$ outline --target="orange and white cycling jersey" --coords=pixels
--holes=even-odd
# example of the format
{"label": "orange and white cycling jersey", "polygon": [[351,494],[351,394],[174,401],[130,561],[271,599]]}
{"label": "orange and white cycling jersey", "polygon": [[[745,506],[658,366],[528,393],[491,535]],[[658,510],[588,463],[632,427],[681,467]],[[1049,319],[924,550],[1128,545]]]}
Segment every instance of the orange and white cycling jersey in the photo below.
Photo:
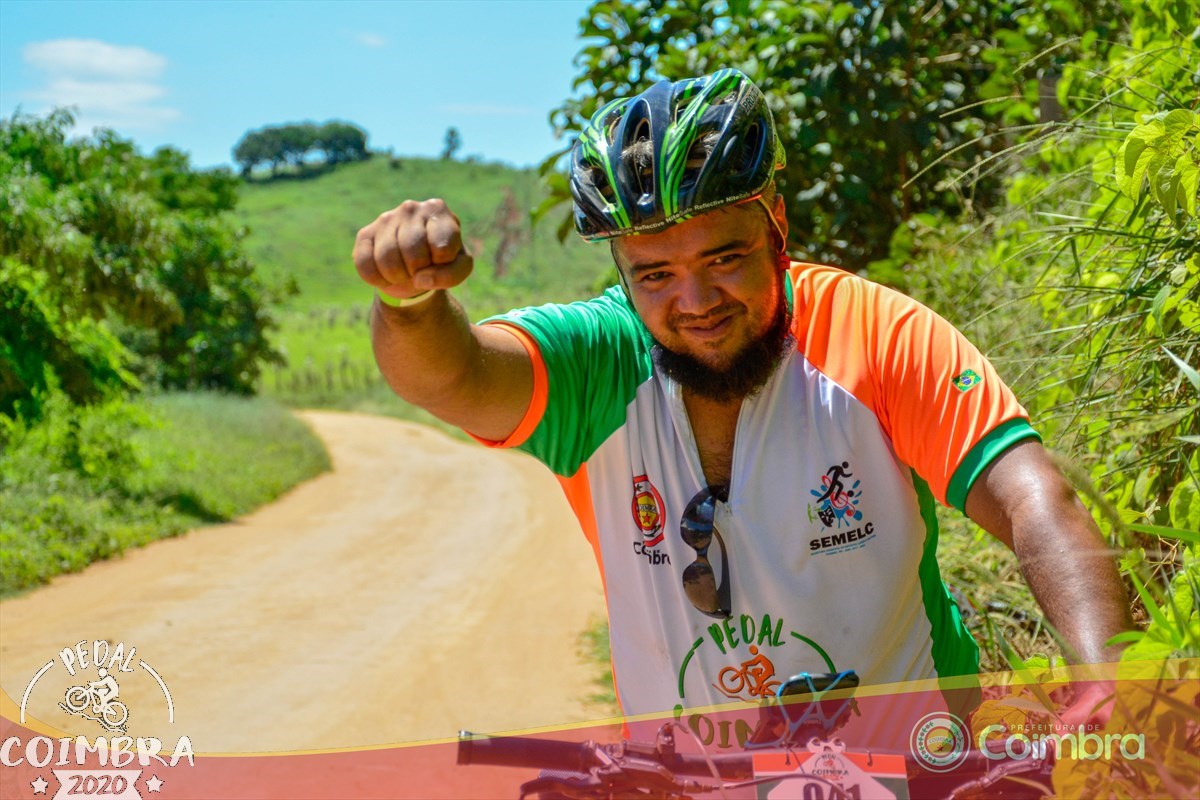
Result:
{"label": "orange and white cycling jersey", "polygon": [[509,440],[488,444],[521,448],[542,460],[558,477],[596,555],[605,587],[618,698],[626,715],[761,698],[792,673],[855,670],[868,685],[967,674],[978,669],[978,651],[938,573],[934,499],[962,509],[970,485],[988,463],[1011,444],[1036,435],[1025,412],[985,358],[950,323],[903,295],[835,268],[793,263],[787,274],[794,343],[763,389],[744,401],[737,424],[728,500],[716,505],[714,540],[706,554],[716,581],[728,580],[732,609],[728,620],[709,617],[688,602],[681,575],[701,555],[680,536],[680,518],[689,502],[707,487],[679,385],[654,368],[649,336],[619,287],[591,301],[518,310],[490,321],[514,330],[534,360],[535,392],[526,416]]}

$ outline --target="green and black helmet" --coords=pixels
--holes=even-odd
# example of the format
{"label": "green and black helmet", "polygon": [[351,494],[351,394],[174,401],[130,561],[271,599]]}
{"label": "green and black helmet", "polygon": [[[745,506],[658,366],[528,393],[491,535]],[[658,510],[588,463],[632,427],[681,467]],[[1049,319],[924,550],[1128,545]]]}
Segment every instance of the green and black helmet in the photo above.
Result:
{"label": "green and black helmet", "polygon": [[582,237],[591,240],[658,231],[684,218],[760,195],[786,160],[763,94],[748,77],[736,69],[724,69],[707,76],[675,82],[660,81],[637,96],[612,100],[595,113],[572,150],[570,184],[574,201],[575,227]]}

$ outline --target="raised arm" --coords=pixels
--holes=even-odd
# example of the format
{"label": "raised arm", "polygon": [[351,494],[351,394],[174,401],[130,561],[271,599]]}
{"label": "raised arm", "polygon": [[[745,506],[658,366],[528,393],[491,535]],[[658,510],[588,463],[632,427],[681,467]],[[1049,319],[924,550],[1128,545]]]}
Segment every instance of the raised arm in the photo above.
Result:
{"label": "raised arm", "polygon": [[409,200],[381,215],[357,234],[353,256],[358,275],[381,294],[397,299],[415,299],[432,292],[414,304],[397,307],[375,299],[371,314],[371,336],[376,360],[388,384],[400,397],[477,436],[492,440],[504,440],[516,429],[530,403],[533,390],[533,372],[529,354],[514,335],[501,327],[471,325],[461,306],[446,290],[463,282],[473,270],[473,260],[463,247],[459,220],[439,198],[420,202]]}

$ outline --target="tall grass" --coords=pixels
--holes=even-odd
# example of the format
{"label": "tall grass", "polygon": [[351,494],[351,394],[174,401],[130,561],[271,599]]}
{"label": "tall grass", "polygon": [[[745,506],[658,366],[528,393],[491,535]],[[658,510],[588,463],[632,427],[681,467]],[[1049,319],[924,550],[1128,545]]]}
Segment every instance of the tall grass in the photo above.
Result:
{"label": "tall grass", "polygon": [[270,500],[298,482],[329,468],[328,455],[310,430],[273,401],[208,394],[171,394],[88,407],[73,407],[58,393],[47,400],[45,419],[35,425],[14,422],[7,431],[7,443],[0,457],[0,596],[35,586],[58,574],[77,570],[96,560],[202,525],[228,520]]}
{"label": "tall grass", "polygon": [[[1192,366],[1200,362],[1200,232],[1186,202],[1162,202],[1165,184],[1153,170],[1170,163],[1179,177],[1200,164],[1194,137],[1200,121],[1168,147],[1166,134],[1152,140],[1153,122],[1172,110],[1177,130],[1196,115],[1177,106],[1194,94],[1198,42],[1188,31],[1159,22],[1145,27],[1147,35],[1173,39],[1169,45],[1113,49],[1109,63],[1075,67],[1066,100],[1082,110],[1067,123],[1045,126],[988,168],[1009,170],[1008,203],[980,220],[912,220],[893,255],[908,258],[908,291],[948,316],[986,352],[1017,393],[1096,518],[1125,576],[1135,619],[1151,627],[1169,622],[1175,633],[1156,632],[1180,646],[1161,655],[1200,654],[1200,633],[1187,633],[1200,611],[1197,592],[1176,590],[1195,583],[1200,572],[1186,550],[1200,524],[1200,458],[1192,435],[1200,424],[1200,383],[1194,384]],[[972,588],[976,606],[999,597],[1036,616],[1034,601],[1016,580],[1012,559],[994,545],[975,550],[979,535],[963,524],[947,519],[943,570]],[[1148,194],[1140,177],[1131,181],[1125,143],[1136,139],[1162,149],[1163,159],[1150,163]],[[1155,612],[1169,595],[1186,599],[1187,610],[1175,621]],[[1041,648],[1032,642],[1015,648],[1022,659]],[[1005,651],[1005,641],[983,640],[990,652]]]}

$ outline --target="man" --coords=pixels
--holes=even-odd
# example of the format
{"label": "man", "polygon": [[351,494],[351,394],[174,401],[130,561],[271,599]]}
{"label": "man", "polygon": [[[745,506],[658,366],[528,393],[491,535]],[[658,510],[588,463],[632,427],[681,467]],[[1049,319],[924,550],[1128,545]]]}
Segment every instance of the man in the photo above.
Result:
{"label": "man", "polygon": [[1034,593],[1076,661],[1116,660],[1108,638],[1130,626],[1126,600],[1113,561],[1087,512],[1046,455],[1023,410],[984,357],[945,321],[907,297],[834,268],[790,262],[785,253],[787,220],[772,178],[785,159],[763,96],[744,74],[725,69],[700,79],[657,84],[636,97],[613,100],[598,111],[574,148],[570,167],[576,227],[586,239],[609,239],[622,282],[591,302],[525,309],[473,326],[448,292],[472,271],[457,219],[441,200],[404,203],[359,232],[353,256],[361,278],[379,290],[371,321],[379,367],[397,394],[492,445],[524,448],[555,471],[593,547],[605,582],[618,699],[627,715],[755,698],[758,677],[852,670],[872,684],[974,673],[979,654],[937,572],[934,499],[957,506],[1016,552]]}

